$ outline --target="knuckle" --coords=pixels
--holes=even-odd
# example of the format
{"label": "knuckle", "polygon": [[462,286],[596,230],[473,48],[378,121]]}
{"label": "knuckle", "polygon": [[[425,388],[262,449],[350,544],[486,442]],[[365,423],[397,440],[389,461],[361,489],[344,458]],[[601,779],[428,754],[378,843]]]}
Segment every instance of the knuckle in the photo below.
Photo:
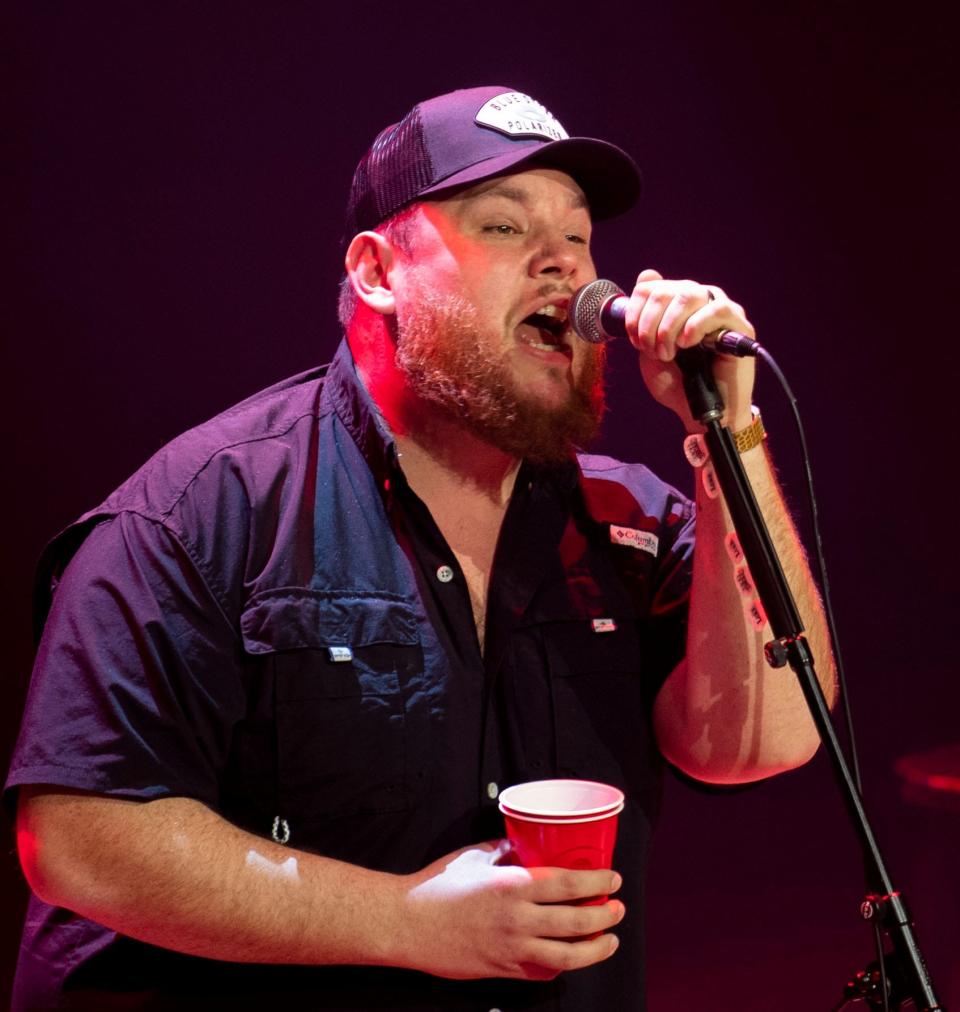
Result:
{"label": "knuckle", "polygon": [[560,891],[569,896],[574,897],[579,896],[579,886],[577,873],[569,870],[564,870],[557,873],[556,883]]}
{"label": "knuckle", "polygon": [[519,877],[509,873],[497,875],[493,880],[491,889],[495,896],[502,898],[513,896],[524,883]]}
{"label": "knuckle", "polygon": [[516,935],[522,932],[524,924],[524,918],[520,908],[513,905],[508,905],[503,911],[500,916],[500,922],[502,931],[508,935]]}

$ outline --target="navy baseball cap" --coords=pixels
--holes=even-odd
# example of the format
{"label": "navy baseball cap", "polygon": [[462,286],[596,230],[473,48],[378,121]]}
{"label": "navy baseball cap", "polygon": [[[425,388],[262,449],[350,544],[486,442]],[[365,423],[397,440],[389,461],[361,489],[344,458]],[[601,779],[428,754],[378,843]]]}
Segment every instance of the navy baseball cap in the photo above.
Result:
{"label": "navy baseball cap", "polygon": [[594,219],[610,218],[626,211],[636,203],[641,187],[640,171],[631,157],[615,145],[594,138],[570,137],[556,118],[541,104],[528,95],[502,87],[488,86],[454,91],[419,103],[399,122],[383,130],[358,165],[353,178],[347,212],[345,242],[361,231],[373,228],[409,204],[528,166],[560,169],[573,177],[584,192]]}

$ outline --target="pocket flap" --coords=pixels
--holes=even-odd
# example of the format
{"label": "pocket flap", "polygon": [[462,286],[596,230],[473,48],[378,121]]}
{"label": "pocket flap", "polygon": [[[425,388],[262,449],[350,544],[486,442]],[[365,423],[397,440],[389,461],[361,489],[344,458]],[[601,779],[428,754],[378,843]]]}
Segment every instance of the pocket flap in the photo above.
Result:
{"label": "pocket flap", "polygon": [[289,650],[335,646],[363,647],[379,643],[414,645],[419,642],[416,614],[409,600],[398,596],[312,590],[308,588],[280,588],[254,596],[241,616],[241,631],[246,651],[251,654],[265,654]]}

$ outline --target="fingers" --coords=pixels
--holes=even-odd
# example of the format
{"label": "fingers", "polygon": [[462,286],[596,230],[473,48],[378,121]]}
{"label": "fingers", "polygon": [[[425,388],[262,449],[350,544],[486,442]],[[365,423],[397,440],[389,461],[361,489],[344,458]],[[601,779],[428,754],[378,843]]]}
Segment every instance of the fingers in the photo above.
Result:
{"label": "fingers", "polygon": [[584,898],[615,892],[623,884],[619,874],[605,870],[591,871],[548,868],[529,869],[533,880],[519,890],[527,901],[513,909],[511,916],[501,923],[508,935],[524,942],[516,951],[518,961],[507,975],[533,979],[551,979],[561,972],[583,968],[610,957],[617,949],[620,940],[608,932],[623,920],[626,906],[616,898],[595,904],[583,903]]}
{"label": "fingers", "polygon": [[622,885],[622,879],[618,873],[606,869],[594,870],[574,870],[555,868],[535,868],[528,869],[530,880],[520,888],[524,899],[537,903],[568,903],[616,893]]}
{"label": "fingers", "polygon": [[593,903],[583,902],[615,892],[621,885],[620,875],[610,870],[579,870],[495,864],[504,847],[498,840],[453,852],[402,882],[403,910],[413,930],[401,933],[409,940],[409,951],[405,950],[400,964],[451,978],[506,977],[548,980],[564,970],[588,966],[611,955],[617,944],[607,932],[624,917],[624,905],[616,899]]}
{"label": "fingers", "polygon": [[639,276],[625,313],[626,328],[631,341],[639,351],[662,362],[672,361],[679,349],[688,348],[700,343],[706,335],[723,328],[737,330],[753,338],[754,332],[741,307],[728,298],[723,290],[715,286],[706,286],[693,281],[666,281],[655,271],[645,270]]}
{"label": "fingers", "polygon": [[618,901],[610,901],[604,905],[576,907],[536,907],[532,920],[531,937],[523,944],[522,954],[508,975],[537,980],[552,979],[561,972],[584,968],[611,957],[619,946],[619,938],[604,931],[622,920],[626,908]]}
{"label": "fingers", "polygon": [[622,920],[625,914],[625,905],[618,900],[610,900],[603,904],[576,906],[561,905],[536,907],[531,917],[530,932],[540,938],[557,939],[582,939],[591,938],[612,928]]}
{"label": "fingers", "polygon": [[615,935],[605,934],[598,937],[572,943],[542,938],[530,946],[529,958],[519,963],[517,976],[536,980],[553,979],[561,972],[582,969],[609,958],[617,951],[619,940]]}

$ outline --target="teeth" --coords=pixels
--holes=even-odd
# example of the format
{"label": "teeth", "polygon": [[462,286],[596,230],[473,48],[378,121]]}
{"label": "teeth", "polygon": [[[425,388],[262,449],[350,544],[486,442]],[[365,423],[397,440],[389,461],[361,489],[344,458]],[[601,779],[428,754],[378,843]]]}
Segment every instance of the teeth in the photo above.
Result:
{"label": "teeth", "polygon": [[567,321],[567,311],[556,305],[550,304],[537,311],[537,315],[542,315],[554,318],[563,321]]}
{"label": "teeth", "polygon": [[528,342],[528,346],[535,349],[552,352],[565,351],[564,345],[548,344],[540,342],[532,342]]}

